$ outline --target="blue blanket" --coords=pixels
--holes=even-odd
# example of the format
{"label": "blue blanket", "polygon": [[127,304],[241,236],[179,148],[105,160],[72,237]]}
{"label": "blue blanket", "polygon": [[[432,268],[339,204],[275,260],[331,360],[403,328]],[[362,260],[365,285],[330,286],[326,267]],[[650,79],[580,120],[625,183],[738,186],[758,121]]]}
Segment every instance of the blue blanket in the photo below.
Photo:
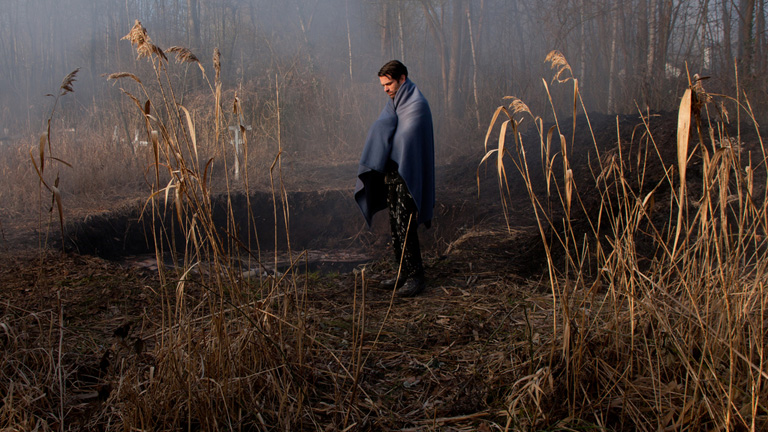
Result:
{"label": "blue blanket", "polygon": [[369,226],[375,213],[387,207],[387,190],[384,180],[384,174],[390,160],[396,164],[398,172],[405,182],[418,210],[418,223],[422,223],[429,227],[432,219],[435,201],[434,144],[432,117],[428,102],[412,81],[406,79],[397,92],[394,99],[390,98],[379,117],[370,129],[361,158],[355,190],[355,198]]}

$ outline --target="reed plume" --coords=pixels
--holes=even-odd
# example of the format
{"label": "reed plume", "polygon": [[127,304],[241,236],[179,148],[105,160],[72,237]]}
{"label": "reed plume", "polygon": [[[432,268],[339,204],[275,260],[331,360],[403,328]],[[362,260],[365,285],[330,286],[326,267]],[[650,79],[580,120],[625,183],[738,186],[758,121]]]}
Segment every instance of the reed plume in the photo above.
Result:
{"label": "reed plume", "polygon": [[146,30],[137,18],[134,25],[128,34],[120,40],[129,40],[132,45],[137,49],[138,59],[152,56],[153,54],[167,62],[168,60],[163,50],[153,43]]}

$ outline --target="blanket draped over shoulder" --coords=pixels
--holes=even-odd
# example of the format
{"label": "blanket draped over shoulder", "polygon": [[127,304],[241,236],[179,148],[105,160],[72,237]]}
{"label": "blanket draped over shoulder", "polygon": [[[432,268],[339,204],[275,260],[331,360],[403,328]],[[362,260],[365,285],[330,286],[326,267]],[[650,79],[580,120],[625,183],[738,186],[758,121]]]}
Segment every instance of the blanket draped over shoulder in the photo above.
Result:
{"label": "blanket draped over shoulder", "polygon": [[387,190],[384,180],[385,168],[390,159],[397,164],[398,172],[403,179],[418,209],[418,222],[430,227],[435,201],[434,144],[432,116],[427,100],[409,78],[405,80],[397,92],[394,99],[390,98],[379,117],[370,129],[361,157],[355,191],[355,198],[369,226],[375,213],[387,207]]}

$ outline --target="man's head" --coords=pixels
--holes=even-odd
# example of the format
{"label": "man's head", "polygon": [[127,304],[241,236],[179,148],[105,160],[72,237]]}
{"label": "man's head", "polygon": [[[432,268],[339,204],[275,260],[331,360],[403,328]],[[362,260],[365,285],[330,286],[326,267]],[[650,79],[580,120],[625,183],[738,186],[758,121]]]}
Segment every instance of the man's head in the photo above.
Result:
{"label": "man's head", "polygon": [[407,67],[397,60],[392,60],[384,65],[380,70],[378,74],[381,84],[384,88],[385,91],[393,100],[399,88],[406,81],[408,74]]}

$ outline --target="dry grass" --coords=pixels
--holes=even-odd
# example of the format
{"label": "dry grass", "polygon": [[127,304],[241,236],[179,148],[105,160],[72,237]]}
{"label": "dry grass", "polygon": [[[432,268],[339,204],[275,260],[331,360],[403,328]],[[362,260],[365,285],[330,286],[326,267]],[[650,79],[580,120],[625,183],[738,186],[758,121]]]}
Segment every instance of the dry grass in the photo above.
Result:
{"label": "dry grass", "polygon": [[[764,292],[766,253],[766,187],[755,179],[766,179],[765,151],[761,140],[749,155],[733,144],[740,138],[728,136],[727,120],[721,107],[730,103],[751,127],[757,128],[748,100],[706,94],[698,80],[693,81],[681,100],[678,119],[677,163],[651,175],[648,161],[663,153],[647,131],[637,153],[638,144],[619,135],[617,152],[602,155],[593,135],[594,151],[599,160],[592,178],[575,180],[570,162],[572,137],[563,136],[558,119],[549,130],[518,101],[497,110],[486,139],[487,146],[502,113],[506,118],[499,128],[498,147],[487,151],[496,158],[503,201],[510,198],[505,164],[512,163],[525,181],[548,257],[552,318],[548,352],[538,352],[549,368],[534,373],[509,390],[510,412],[515,419],[522,413],[532,427],[550,425],[542,400],[557,400],[565,390],[569,416],[559,424],[565,427],[587,422],[606,429],[637,430],[764,430],[768,425],[765,356],[765,309],[768,298]],[[537,128],[545,188],[537,186],[534,174],[538,168],[517,130],[524,114]],[[549,55],[558,82],[573,84],[573,119],[585,114],[577,82],[562,54]],[[693,159],[702,161],[701,178],[693,178],[687,168]],[[597,204],[585,204],[587,195],[594,195],[594,187],[600,195]],[[652,250],[642,249],[639,244],[653,244]],[[510,134],[515,145],[507,143]]]}
{"label": "dry grass", "polygon": [[[259,244],[242,244],[240,234],[256,226],[214,225],[210,201],[215,190],[247,192],[258,174],[272,186],[274,220],[290,220],[283,169],[284,90],[277,81],[270,104],[270,127],[239,130],[245,138],[242,180],[215,165],[229,153],[225,124],[243,125],[248,113],[239,95],[221,90],[219,54],[214,53],[216,73],[209,98],[181,103],[174,94],[168,59],[149,48],[145,57],[155,75],[113,74],[110,78],[123,84],[127,102],[140,118],[147,146],[134,164],[149,195],[157,262],[176,262],[159,268],[151,282],[99,262],[86,277],[117,275],[141,293],[126,299],[145,308],[126,337],[120,319],[112,316],[106,324],[117,341],[108,351],[75,327],[94,324],[64,320],[74,301],[57,296],[79,292],[76,284],[60,290],[44,288],[68,268],[66,261],[54,272],[32,278],[48,294],[45,313],[5,303],[0,321],[0,385],[5,390],[0,409],[0,427],[30,430],[366,430],[523,430],[592,428],[608,430],[759,429],[766,427],[764,358],[765,198],[763,155],[743,155],[718,118],[710,119],[705,112],[723,113],[693,81],[689,109],[682,109],[678,175],[670,170],[650,184],[645,159],[636,156],[660,154],[649,133],[629,152],[620,144],[614,152],[601,154],[590,183],[578,176],[570,146],[575,136],[565,137],[557,122],[550,129],[519,99],[498,110],[487,136],[487,146],[497,120],[505,117],[496,149],[489,149],[485,161],[495,157],[502,200],[510,197],[508,163],[527,181],[527,195],[538,219],[537,236],[546,249],[548,276],[545,290],[499,271],[483,271],[485,254],[503,239],[498,233],[469,233],[447,248],[453,253],[468,251],[457,260],[433,266],[452,276],[441,281],[437,300],[425,296],[399,305],[389,293],[371,294],[369,268],[329,283],[306,272],[306,253],[289,250],[290,268],[283,273],[265,273],[279,258],[262,254]],[[579,88],[563,56],[555,56],[558,84],[573,83],[573,124],[581,106]],[[63,141],[37,159],[39,165],[74,159],[76,148]],[[533,153],[521,142],[519,115],[530,119],[538,132]],[[82,352],[104,354],[108,364],[76,369]],[[691,173],[679,174],[700,154],[703,176],[691,187]],[[685,151],[685,124],[692,125],[695,144]],[[145,29],[134,27],[136,46],[149,43]],[[285,226],[274,224],[275,237],[291,242]],[[597,208],[584,199],[590,189],[599,191]],[[651,254],[637,246],[643,238],[657,245]],[[532,179],[539,170],[545,183],[540,189]],[[105,291],[100,295],[118,297],[130,291]],[[737,110],[750,116],[746,100]],[[593,218],[577,224],[584,213]],[[69,274],[65,284],[80,280]]]}
{"label": "dry grass", "polygon": [[[155,228],[151,233],[160,266],[151,280],[94,259],[82,276],[69,273],[78,257],[59,255],[40,256],[38,269],[23,265],[8,269],[5,275],[22,273],[16,290],[29,289],[35,296],[20,294],[20,305],[3,304],[0,325],[2,388],[5,394],[0,412],[0,427],[44,430],[185,430],[357,430],[362,429],[467,430],[474,425],[493,425],[506,415],[498,409],[496,382],[515,382],[517,365],[533,374],[542,367],[527,355],[538,335],[527,325],[531,343],[523,343],[510,316],[524,305],[509,302],[511,287],[489,273],[459,275],[440,284],[439,301],[414,299],[425,308],[416,318],[407,304],[397,304],[391,293],[370,293],[367,269],[332,282],[320,281],[306,270],[306,253],[288,250],[290,268],[283,273],[264,273],[277,265],[278,256],[263,256],[258,244],[243,244],[241,233],[256,226],[214,225],[211,206],[212,184],[220,180],[228,193],[239,187],[248,192],[250,175],[268,175],[272,187],[274,220],[291,219],[281,166],[283,153],[280,127],[273,133],[278,145],[265,172],[253,172],[248,159],[260,150],[254,132],[241,127],[245,143],[243,180],[236,183],[229,170],[216,170],[211,155],[226,153],[224,117],[231,111],[241,126],[245,111],[235,94],[228,100],[217,79],[212,88],[204,127],[189,108],[175,99],[164,56],[148,56],[154,76],[119,73],[110,77],[124,85],[126,100],[142,119],[147,145],[137,166],[150,196],[145,202]],[[135,305],[132,319],[92,309],[94,299],[77,298],[103,278],[110,283],[88,294]],[[276,86],[274,117],[282,121],[282,87]],[[291,243],[286,226],[274,224],[275,237]],[[70,155],[66,140],[53,147],[64,161]],[[532,323],[546,317],[546,311],[531,312]],[[453,274],[458,263],[446,263],[444,272]],[[497,352],[495,346],[513,347],[514,353]],[[458,339],[468,349],[453,349]],[[470,287],[479,289],[472,297],[466,293]],[[530,400],[518,397],[517,406]]]}
{"label": "dry grass", "polygon": [[[222,340],[211,316],[202,315],[191,324],[193,346],[157,347],[163,331],[163,297],[156,293],[157,276],[93,258],[52,254],[45,257],[51,273],[38,278],[40,299],[17,297],[13,305],[0,304],[0,322],[14,334],[28,333],[13,342],[13,354],[0,358],[2,383],[15,382],[14,394],[25,401],[7,404],[8,425],[23,425],[18,419],[25,416],[45,430],[55,429],[59,423],[58,403],[65,405],[64,427],[71,430],[97,428],[111,430],[140,421],[149,429],[178,429],[188,426],[189,420],[168,413],[192,405],[192,428],[215,424],[222,429],[280,430],[280,404],[288,404],[287,421],[306,430],[370,429],[375,430],[476,430],[478,425],[493,425],[505,417],[499,406],[501,389],[517,380],[517,369],[531,369],[527,333],[536,345],[547,313],[534,304],[527,327],[517,316],[528,302],[519,300],[530,287],[518,287],[486,271],[468,278],[460,274],[440,282],[439,292],[406,302],[393,300],[390,292],[372,289],[368,278],[380,269],[370,268],[356,274],[327,276],[307,274],[300,279],[304,307],[289,309],[286,322],[263,320],[250,324],[232,306],[225,320],[229,338]],[[302,322],[307,333],[304,364],[298,365],[297,345],[290,342],[278,349],[260,332],[274,325],[289,329]],[[470,242],[485,243],[499,233],[477,234],[454,247],[463,257],[445,265],[445,270],[467,262],[467,258],[481,261]],[[304,388],[285,388],[288,400],[273,397],[274,374],[291,374]],[[186,285],[186,304],[200,304],[209,293],[194,274]],[[57,366],[67,382],[63,393],[56,384],[46,399],[35,399],[37,382],[53,383]],[[54,361],[59,347],[59,328],[63,335],[61,366],[30,362],[25,358],[35,352]],[[19,259],[16,265],[0,269],[5,281],[18,272],[29,278],[36,270]],[[67,321],[60,327],[56,293],[60,292]],[[82,265],[62,282],[59,273]],[[272,307],[267,299],[250,309]],[[113,301],[93,300],[92,296],[113,297]],[[27,289],[25,284],[12,284],[9,289]],[[169,372],[161,369],[175,365],[182,368]],[[267,362],[260,356],[277,356],[276,360]],[[301,394],[304,410],[296,411]],[[545,297],[534,301],[546,306]],[[280,382],[291,383],[287,375]]]}
{"label": "dry grass", "polygon": [[[207,142],[201,142],[194,116],[175,97],[166,56],[150,39],[138,21],[127,37],[136,48],[140,58],[148,58],[155,74],[152,88],[131,74],[123,73],[110,76],[117,80],[129,78],[138,91],[122,89],[143,117],[150,148],[147,178],[151,196],[145,204],[153,221],[157,263],[176,262],[175,266],[160,265],[158,295],[162,310],[158,333],[154,334],[153,363],[124,369],[108,398],[120,402],[121,410],[104,412],[101,421],[145,430],[192,428],[206,430],[241,427],[293,429],[302,424],[311,424],[315,415],[307,402],[307,363],[311,357],[332,355],[305,327],[306,295],[298,270],[303,254],[292,256],[292,267],[282,275],[243,278],[244,270],[263,267],[271,258],[262,256],[258,243],[242,244],[240,232],[253,232],[256,227],[216,226],[213,219],[211,182],[218,174],[203,149],[224,154],[228,144],[222,132],[226,130],[220,82],[211,85],[213,135],[206,135]],[[273,192],[275,221],[281,212],[286,226],[274,225],[275,237],[291,242],[286,228],[290,215],[281,171],[280,104],[278,85],[275,100],[277,152],[268,173]],[[249,196],[249,157],[252,151],[251,133],[245,127],[238,97],[234,98],[232,115],[238,122],[243,140],[243,191]],[[229,177],[230,170],[223,170],[227,194],[239,179]],[[177,47],[173,51],[189,62],[194,55]],[[352,376],[341,361],[335,360],[343,376]],[[174,212],[171,220],[164,217],[165,211]],[[191,288],[203,294],[191,296]]]}
{"label": "dry grass", "polygon": [[[144,160],[136,165],[148,167],[142,174],[151,192],[145,205],[156,229],[152,232],[159,264],[169,259],[178,265],[158,268],[160,286],[155,288],[162,309],[158,332],[150,338],[153,342],[151,365],[137,356],[98,399],[120,401],[121,409],[102,411],[93,421],[133,429],[176,429],[192,427],[216,431],[246,413],[246,424],[263,425],[265,421],[289,430],[308,413],[302,402],[306,397],[301,371],[307,354],[304,345],[308,341],[302,321],[288,321],[289,314],[304,307],[294,269],[279,277],[242,278],[243,271],[260,265],[263,259],[257,245],[239,243],[239,230],[251,227],[216,227],[212,218],[212,178],[220,174],[213,170],[211,149],[225,155],[227,148],[220,88],[218,81],[212,94],[216,136],[206,136],[209,142],[198,142],[196,119],[175,97],[166,55],[151,40],[138,21],[127,37],[134,45],[140,58],[148,58],[155,76],[148,80],[129,73],[112,74],[109,78],[118,81],[129,79],[133,89],[122,89],[142,117],[147,144],[141,150]],[[50,318],[47,337],[41,336],[40,345],[52,349],[37,351],[22,344],[13,356],[3,355],[3,370],[12,371],[12,384],[3,400],[2,425],[42,430],[67,429],[64,406],[70,406],[71,389],[66,389],[61,344],[54,343],[64,331],[63,310],[52,312],[60,322]],[[53,155],[47,133],[41,140],[39,155],[32,154],[40,184],[54,195],[63,225],[58,173],[49,181],[50,160],[64,162],[60,154]],[[10,347],[19,343],[6,321],[1,321],[7,337],[2,345]],[[196,61],[196,57],[185,48],[172,48],[182,62]],[[245,169],[248,165],[249,132],[243,127]],[[43,404],[34,393],[34,388],[55,390],[42,396],[53,400]],[[44,419],[35,407],[57,407],[50,419]],[[275,201],[275,211],[288,211],[283,192]],[[73,73],[63,83],[61,96],[72,90]],[[193,286],[204,293],[195,297],[188,292]],[[166,209],[175,215],[170,221],[163,216]],[[235,183],[224,172],[224,185]],[[242,265],[239,258],[244,251],[247,258]],[[247,172],[243,188],[248,195]],[[24,380],[26,368],[34,372]],[[111,152],[110,157],[125,157]],[[280,162],[279,150],[275,162]]]}

